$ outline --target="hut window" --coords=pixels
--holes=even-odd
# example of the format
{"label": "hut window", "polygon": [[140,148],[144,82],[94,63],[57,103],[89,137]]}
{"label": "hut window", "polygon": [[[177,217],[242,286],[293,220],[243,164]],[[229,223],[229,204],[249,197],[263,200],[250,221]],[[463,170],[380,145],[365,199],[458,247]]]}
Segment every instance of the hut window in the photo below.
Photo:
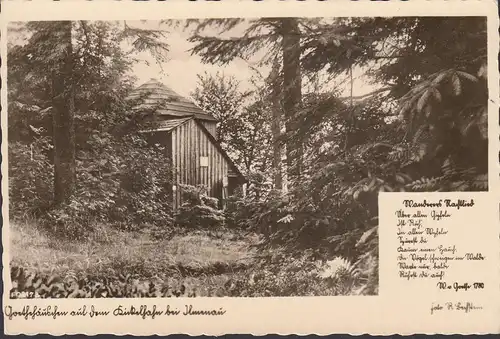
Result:
{"label": "hut window", "polygon": [[203,167],[208,167],[208,157],[203,156],[201,157],[200,158],[200,166]]}

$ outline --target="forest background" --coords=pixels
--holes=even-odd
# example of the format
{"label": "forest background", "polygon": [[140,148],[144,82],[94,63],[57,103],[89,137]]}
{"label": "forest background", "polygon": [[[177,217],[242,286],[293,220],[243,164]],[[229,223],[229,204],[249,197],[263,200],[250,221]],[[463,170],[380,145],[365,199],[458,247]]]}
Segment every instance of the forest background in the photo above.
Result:
{"label": "forest background", "polygon": [[[138,22],[33,22],[10,26],[8,63],[9,212],[14,235],[13,264],[64,275],[112,274],[125,269],[145,279],[161,275],[203,286],[209,295],[268,296],[378,293],[378,193],[382,191],[487,191],[487,42],[485,18],[469,17],[402,17],[398,18],[280,18],[161,21],[155,29]],[[186,66],[166,82],[220,120],[217,136],[248,180],[247,193],[229,198],[222,212],[205,197],[203,187],[183,187],[189,202],[174,214],[166,190],[171,179],[168,159],[160,146],[148,144],[138,132],[148,112],[136,112],[127,95],[139,83],[133,73],[147,75],[144,64],[167,65],[179,34],[187,36],[193,58],[210,67],[197,76],[195,87],[175,88],[175,84],[191,84]],[[131,249],[125,253],[116,245],[126,241]],[[211,251],[209,261],[200,246]],[[359,76],[366,85],[355,85]],[[192,246],[193,253],[184,253],[186,247]],[[53,255],[61,260],[50,264]]]}

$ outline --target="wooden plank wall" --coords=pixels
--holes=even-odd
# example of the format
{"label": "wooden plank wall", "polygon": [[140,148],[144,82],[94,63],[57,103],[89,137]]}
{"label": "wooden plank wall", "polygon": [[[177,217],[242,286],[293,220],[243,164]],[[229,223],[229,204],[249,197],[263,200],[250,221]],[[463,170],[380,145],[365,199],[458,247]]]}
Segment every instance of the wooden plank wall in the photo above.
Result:
{"label": "wooden plank wall", "polygon": [[210,132],[213,137],[217,139],[216,130],[216,122],[212,121],[201,121],[201,122],[206,129]]}
{"label": "wooden plank wall", "polygon": [[[176,180],[176,190],[173,200],[174,208],[180,207],[182,203],[181,199],[180,184],[186,184],[195,186],[201,184],[206,185],[210,196],[221,199],[223,183],[223,178],[228,175],[228,169],[229,165],[226,160],[216,147],[212,144],[207,136],[193,120],[191,120],[174,129],[171,133],[172,143],[172,161],[174,168]],[[200,159],[203,156],[208,157],[208,167],[200,167]]]}

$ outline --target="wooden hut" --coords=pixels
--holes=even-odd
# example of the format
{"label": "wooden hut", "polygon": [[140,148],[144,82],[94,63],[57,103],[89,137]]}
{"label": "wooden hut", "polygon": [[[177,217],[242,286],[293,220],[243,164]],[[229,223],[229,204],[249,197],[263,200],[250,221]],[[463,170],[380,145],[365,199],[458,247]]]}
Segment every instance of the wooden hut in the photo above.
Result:
{"label": "wooden hut", "polygon": [[141,132],[148,133],[151,142],[158,143],[164,145],[173,166],[174,183],[172,187],[173,207],[178,208],[182,203],[182,196],[180,190],[180,185],[185,184],[194,186],[201,185],[206,186],[209,195],[218,199],[222,203],[224,199],[233,194],[238,187],[244,184],[245,178],[238,169],[216,139],[216,129],[217,119],[203,111],[192,102],[176,93],[156,79],[151,79],[150,81],[140,86],[132,92],[130,98],[140,98],[141,105],[137,109],[154,107],[149,127]]}

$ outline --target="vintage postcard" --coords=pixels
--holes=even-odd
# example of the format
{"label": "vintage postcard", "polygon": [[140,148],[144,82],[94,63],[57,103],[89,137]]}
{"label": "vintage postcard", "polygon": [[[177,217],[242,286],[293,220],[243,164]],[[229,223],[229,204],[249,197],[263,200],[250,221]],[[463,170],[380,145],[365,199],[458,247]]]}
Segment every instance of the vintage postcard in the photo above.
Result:
{"label": "vintage postcard", "polygon": [[109,334],[162,335],[180,333],[192,335],[253,334],[388,334],[438,333],[447,334],[500,333],[499,43],[497,2],[481,1],[383,2],[250,2],[5,2],[1,16],[2,189],[3,301],[4,325],[7,334]]}

